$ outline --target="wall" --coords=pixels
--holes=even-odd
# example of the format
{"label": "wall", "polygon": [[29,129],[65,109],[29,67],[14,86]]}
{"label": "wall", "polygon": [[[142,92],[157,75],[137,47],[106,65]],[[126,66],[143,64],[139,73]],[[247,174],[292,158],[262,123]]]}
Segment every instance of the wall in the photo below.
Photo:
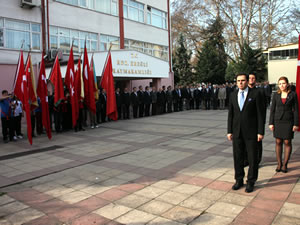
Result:
{"label": "wall", "polygon": [[287,60],[272,60],[268,61],[268,79],[270,83],[277,83],[278,79],[282,76],[286,76],[289,80],[289,82],[296,82],[297,66],[297,59],[291,59]]}

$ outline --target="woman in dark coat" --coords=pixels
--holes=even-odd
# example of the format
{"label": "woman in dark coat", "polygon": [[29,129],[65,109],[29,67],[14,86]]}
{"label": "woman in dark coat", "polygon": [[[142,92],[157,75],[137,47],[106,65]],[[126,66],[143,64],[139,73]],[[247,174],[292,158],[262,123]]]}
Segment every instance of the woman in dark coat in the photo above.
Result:
{"label": "woman in dark coat", "polygon": [[[274,93],[271,106],[270,113],[269,128],[273,131],[273,135],[276,139],[276,156],[278,164],[275,172],[283,171],[282,172],[286,173],[289,159],[292,151],[292,140],[294,136],[294,131],[298,130],[299,126],[298,110],[298,105],[297,94],[290,90],[290,86],[286,77],[280,77],[278,81],[278,89],[277,93]],[[282,154],[283,142],[284,144],[284,161],[282,165]]]}

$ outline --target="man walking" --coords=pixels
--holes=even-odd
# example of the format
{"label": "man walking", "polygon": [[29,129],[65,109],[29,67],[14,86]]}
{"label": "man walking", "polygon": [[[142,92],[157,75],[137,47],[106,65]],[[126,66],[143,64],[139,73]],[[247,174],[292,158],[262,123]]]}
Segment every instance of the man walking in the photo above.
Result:
{"label": "man walking", "polygon": [[233,142],[233,152],[235,176],[236,183],[232,187],[233,190],[239,190],[243,185],[243,180],[245,175],[244,166],[245,155],[247,154],[249,165],[247,180],[246,192],[250,193],[254,190],[254,186],[258,176],[258,152],[257,143],[263,139],[264,131],[263,101],[257,91],[254,91],[248,87],[248,75],[241,73],[236,76],[236,78],[238,89],[231,94],[229,101],[228,126],[227,139]]}

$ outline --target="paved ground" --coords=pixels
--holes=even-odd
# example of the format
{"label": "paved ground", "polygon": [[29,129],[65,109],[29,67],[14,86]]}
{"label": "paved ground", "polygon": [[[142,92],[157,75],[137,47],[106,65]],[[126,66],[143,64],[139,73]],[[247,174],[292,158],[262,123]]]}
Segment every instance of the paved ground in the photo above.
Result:
{"label": "paved ground", "polygon": [[213,224],[217,225],[230,224],[238,225],[259,224],[266,225],[270,224],[279,225],[300,224],[300,134],[295,135],[294,150],[287,174],[275,173],[274,141],[271,132],[267,131],[264,143],[264,161],[259,173],[259,178],[254,193],[246,194],[243,187],[240,191],[231,191],[234,180],[231,143],[226,140],[226,123],[227,111],[200,111],[189,111],[133,120],[129,120],[102,124],[100,128],[78,133],[70,132],[54,136],[52,142],[43,137],[35,138],[32,148],[26,140],[6,144],[0,143],[0,220],[0,224],[51,225],[131,224],[136,225],[143,224],[172,225],[189,224],[193,225],[204,224]]}

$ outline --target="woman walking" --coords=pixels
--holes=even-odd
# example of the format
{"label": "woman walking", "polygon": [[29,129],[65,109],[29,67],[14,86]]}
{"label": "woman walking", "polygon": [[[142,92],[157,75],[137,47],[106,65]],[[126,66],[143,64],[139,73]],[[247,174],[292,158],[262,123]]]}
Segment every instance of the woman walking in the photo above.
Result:
{"label": "woman walking", "polygon": [[[270,111],[270,115],[269,126],[270,130],[273,131],[273,135],[276,140],[276,155],[278,166],[277,164],[276,172],[280,172],[287,173],[288,169],[288,163],[292,150],[292,140],[294,136],[294,131],[298,130],[299,123],[298,112],[298,102],[296,93],[290,90],[290,86],[286,77],[280,77],[278,81],[278,91],[274,94]],[[282,159],[283,143],[284,145],[284,161],[282,164]]]}

